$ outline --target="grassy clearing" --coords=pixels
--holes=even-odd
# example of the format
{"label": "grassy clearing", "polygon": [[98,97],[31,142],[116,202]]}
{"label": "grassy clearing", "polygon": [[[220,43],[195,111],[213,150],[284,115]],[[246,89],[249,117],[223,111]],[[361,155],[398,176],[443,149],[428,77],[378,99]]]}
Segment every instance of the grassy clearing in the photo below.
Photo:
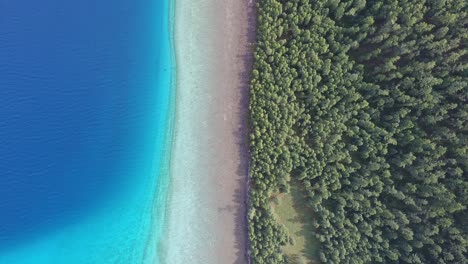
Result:
{"label": "grassy clearing", "polygon": [[292,260],[292,263],[301,263],[314,264],[319,263],[319,258],[318,253],[319,245],[314,236],[315,230],[312,219],[313,215],[313,211],[308,207],[306,197],[297,186],[291,186],[290,192],[276,195],[272,202],[272,207],[278,222],[284,225],[293,241],[282,248],[286,256]]}

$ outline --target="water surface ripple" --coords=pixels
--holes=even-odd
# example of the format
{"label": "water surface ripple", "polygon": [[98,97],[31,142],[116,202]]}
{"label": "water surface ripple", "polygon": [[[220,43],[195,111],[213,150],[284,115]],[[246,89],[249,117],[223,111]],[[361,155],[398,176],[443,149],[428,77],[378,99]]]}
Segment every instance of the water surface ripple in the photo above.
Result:
{"label": "water surface ripple", "polygon": [[168,0],[122,0],[104,1],[86,0],[74,1],[52,0],[37,1],[25,0],[0,0],[0,263],[28,264],[81,263],[141,263],[155,257],[155,253],[148,253],[144,246],[152,239],[151,231],[158,223],[151,222],[156,191],[162,192],[154,187],[160,181],[160,162],[163,155],[170,103],[171,53],[169,42]]}

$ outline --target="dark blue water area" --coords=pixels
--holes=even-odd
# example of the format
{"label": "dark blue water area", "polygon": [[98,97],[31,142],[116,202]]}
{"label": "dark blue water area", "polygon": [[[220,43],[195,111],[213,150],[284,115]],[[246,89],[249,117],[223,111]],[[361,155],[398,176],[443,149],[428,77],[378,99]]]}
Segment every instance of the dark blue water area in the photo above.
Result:
{"label": "dark blue water area", "polygon": [[157,130],[165,130],[153,120],[155,115],[164,116],[158,109],[158,94],[169,87],[157,87],[158,76],[169,69],[160,59],[165,47],[159,47],[158,32],[168,31],[161,15],[164,11],[159,0],[75,0],[0,0],[0,251],[76,222],[128,187],[134,179],[130,175],[155,148],[153,134]]}

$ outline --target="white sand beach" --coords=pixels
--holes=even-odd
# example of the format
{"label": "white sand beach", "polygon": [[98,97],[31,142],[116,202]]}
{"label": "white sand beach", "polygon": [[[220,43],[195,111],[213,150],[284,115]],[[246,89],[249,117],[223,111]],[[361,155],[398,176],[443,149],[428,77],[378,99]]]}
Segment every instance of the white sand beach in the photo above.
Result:
{"label": "white sand beach", "polygon": [[248,84],[251,60],[249,42],[253,42],[253,4],[246,0],[241,1],[215,0],[175,0],[175,45],[177,68],[176,112],[175,116],[174,139],[171,161],[171,183],[167,215],[167,231],[162,244],[162,263],[174,264],[199,263],[246,263],[247,231],[245,218],[246,210],[246,191],[248,154],[247,147],[247,126]]}

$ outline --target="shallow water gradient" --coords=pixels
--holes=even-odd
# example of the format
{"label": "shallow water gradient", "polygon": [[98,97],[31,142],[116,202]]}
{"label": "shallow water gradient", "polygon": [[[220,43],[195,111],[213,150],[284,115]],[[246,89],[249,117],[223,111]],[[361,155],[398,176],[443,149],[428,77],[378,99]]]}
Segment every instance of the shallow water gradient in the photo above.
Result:
{"label": "shallow water gradient", "polygon": [[26,0],[0,0],[0,263],[27,264],[81,263],[151,263],[156,257],[157,226],[163,224],[157,213],[163,209],[164,186],[156,186],[166,174],[162,170],[170,105],[171,51],[169,41],[169,9],[167,0],[120,0],[106,1],[84,0],[77,1],[51,0],[38,1]]}

